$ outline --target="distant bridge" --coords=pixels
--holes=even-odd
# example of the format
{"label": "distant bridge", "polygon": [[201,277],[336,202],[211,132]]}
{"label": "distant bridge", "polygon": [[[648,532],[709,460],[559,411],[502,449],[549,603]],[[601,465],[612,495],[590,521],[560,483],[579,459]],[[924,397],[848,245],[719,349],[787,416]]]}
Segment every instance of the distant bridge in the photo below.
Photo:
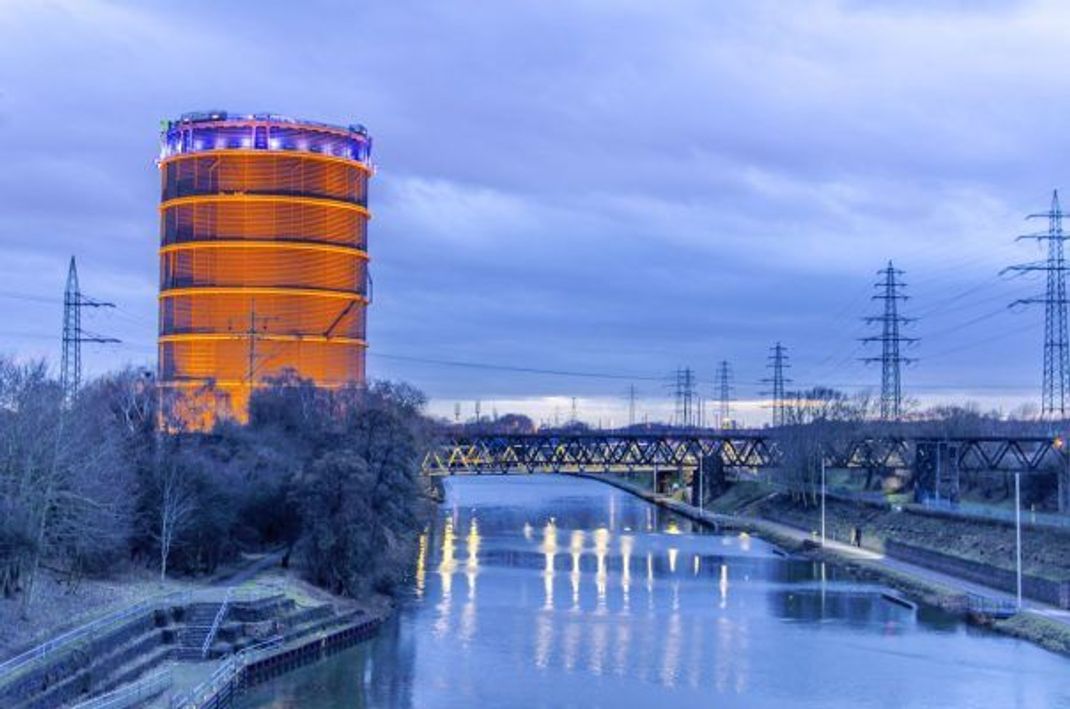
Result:
{"label": "distant bridge", "polygon": [[[605,473],[696,468],[701,457],[703,464],[739,471],[778,468],[785,463],[787,448],[783,431],[695,431],[647,433],[596,432],[581,433],[487,434],[449,436],[426,455],[422,468],[426,475],[505,473]],[[811,447],[833,468],[880,469],[908,469],[919,473],[939,466],[956,473],[989,472],[1048,474],[1067,468],[1067,449],[1058,438],[1031,436],[919,437],[903,436],[860,436]],[[803,429],[786,435],[805,435]]]}

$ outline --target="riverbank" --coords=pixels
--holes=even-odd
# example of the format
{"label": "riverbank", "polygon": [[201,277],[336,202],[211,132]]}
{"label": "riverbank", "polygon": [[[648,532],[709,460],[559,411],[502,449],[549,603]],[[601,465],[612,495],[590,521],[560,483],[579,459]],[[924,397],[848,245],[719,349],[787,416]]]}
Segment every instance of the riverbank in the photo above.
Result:
{"label": "riverbank", "polygon": [[[829,534],[829,514],[826,508],[826,542],[823,547],[812,526],[797,526],[753,514],[768,509],[776,494],[755,487],[730,489],[710,506],[717,511],[706,511],[632,483],[608,476],[583,474],[579,476],[611,485],[701,524],[717,530],[739,531],[758,536],[788,552],[838,565],[849,573],[886,584],[915,601],[938,607],[955,614],[970,622],[1002,633],[1033,642],[1051,651],[1070,656],[1070,613],[1047,604],[1029,602],[1022,611],[1010,618],[1000,619],[971,611],[971,597],[988,602],[989,607],[1005,607],[1015,599],[1004,592],[936,570],[889,557],[885,553],[837,541]],[[727,511],[745,510],[748,514]]]}
{"label": "riverbank", "polygon": [[110,614],[161,595],[190,591],[210,585],[192,580],[167,578],[162,584],[158,574],[143,568],[130,568],[112,578],[102,579],[86,579],[72,583],[66,575],[44,570],[39,576],[36,586],[34,600],[25,614],[21,606],[21,598],[0,598],[0,662],[66,631],[79,627],[101,616]]}
{"label": "riverbank", "polygon": [[336,596],[303,580],[291,571],[273,567],[242,586],[244,593],[261,599],[231,614],[229,647],[212,662],[186,663],[179,673],[173,673],[171,686],[152,706],[160,708],[213,706],[212,702],[229,702],[240,692],[301,666],[313,663],[375,635],[382,624],[394,611],[394,599],[378,593],[361,599]]}
{"label": "riverbank", "polygon": [[[21,621],[20,628],[36,622],[35,643],[30,648],[20,644],[0,657],[0,705],[50,706],[75,703],[104,692],[143,698],[156,696],[161,707],[177,699],[179,706],[199,706],[218,690],[232,691],[238,684],[219,685],[229,666],[231,679],[248,685],[313,660],[372,635],[393,610],[393,599],[377,593],[361,599],[335,596],[299,578],[296,572],[279,567],[281,554],[260,555],[201,582],[175,580],[164,584],[139,576],[87,583],[68,593],[61,606],[50,596],[42,596],[42,611]],[[112,602],[88,614],[77,614],[74,621],[62,621],[59,612],[71,612],[77,603],[101,598],[112,592]],[[42,592],[55,591],[50,583]]]}

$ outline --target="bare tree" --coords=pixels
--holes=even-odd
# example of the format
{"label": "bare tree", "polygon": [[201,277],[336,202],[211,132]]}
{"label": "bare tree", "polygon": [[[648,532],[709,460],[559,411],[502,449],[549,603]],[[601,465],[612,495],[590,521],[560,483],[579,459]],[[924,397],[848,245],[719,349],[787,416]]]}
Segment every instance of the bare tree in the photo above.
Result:
{"label": "bare tree", "polygon": [[57,455],[61,443],[60,414],[61,394],[58,385],[49,380],[44,362],[33,362],[21,365],[3,358],[0,363],[0,493],[3,515],[0,525],[0,583],[7,595],[22,590],[22,612],[26,612],[32,599],[35,579],[46,544],[46,537],[54,504],[59,470]]}
{"label": "bare tree", "polygon": [[26,614],[33,599],[38,570],[44,560],[67,571],[72,579],[92,568],[100,569],[123,554],[130,535],[132,467],[123,452],[121,425],[111,413],[110,392],[95,384],[81,391],[69,407],[64,406],[59,386],[49,378],[44,363],[15,364],[9,360],[0,360],[0,591],[9,596],[21,591],[22,612]]}
{"label": "bare tree", "polygon": [[159,546],[160,582],[163,583],[166,577],[168,562],[171,553],[183,535],[192,525],[197,508],[196,492],[185,472],[181,470],[176,460],[172,459],[160,465],[157,518],[156,524],[152,529],[152,536]]}

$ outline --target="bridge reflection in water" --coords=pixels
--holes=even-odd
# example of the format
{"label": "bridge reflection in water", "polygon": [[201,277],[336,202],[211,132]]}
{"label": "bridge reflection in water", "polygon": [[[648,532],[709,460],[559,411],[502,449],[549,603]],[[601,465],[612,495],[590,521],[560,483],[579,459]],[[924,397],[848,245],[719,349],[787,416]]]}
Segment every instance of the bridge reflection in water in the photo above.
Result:
{"label": "bridge reflection in water", "polygon": [[1026,644],[970,630],[939,613],[905,608],[882,598],[882,589],[807,560],[782,558],[760,539],[695,533],[691,525],[608,486],[586,480],[537,476],[450,479],[440,520],[428,534],[425,552],[418,554],[413,597],[377,640],[280,680],[249,697],[252,706],[648,706],[667,699],[686,705],[781,707],[806,700],[813,706],[853,706],[886,700],[893,705],[962,706],[1049,706],[1070,695],[1067,661]]}

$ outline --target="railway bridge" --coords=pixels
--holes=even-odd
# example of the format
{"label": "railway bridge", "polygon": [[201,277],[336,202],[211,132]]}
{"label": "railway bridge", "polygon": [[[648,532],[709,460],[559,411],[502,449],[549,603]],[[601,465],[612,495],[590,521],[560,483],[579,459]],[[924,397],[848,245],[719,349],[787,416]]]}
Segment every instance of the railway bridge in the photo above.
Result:
{"label": "railway bridge", "polygon": [[490,433],[447,436],[424,457],[423,470],[426,475],[536,473],[651,474],[658,490],[676,484],[709,486],[727,475],[743,477],[766,471],[773,478],[788,465],[822,465],[835,469],[851,469],[904,475],[919,497],[935,496],[956,500],[962,474],[1017,474],[1058,477],[1061,503],[1067,496],[1068,448],[1056,437],[1003,435],[942,437],[898,435],[840,435],[817,441],[803,429],[737,431],[675,430],[648,433],[608,432],[510,434]]}

